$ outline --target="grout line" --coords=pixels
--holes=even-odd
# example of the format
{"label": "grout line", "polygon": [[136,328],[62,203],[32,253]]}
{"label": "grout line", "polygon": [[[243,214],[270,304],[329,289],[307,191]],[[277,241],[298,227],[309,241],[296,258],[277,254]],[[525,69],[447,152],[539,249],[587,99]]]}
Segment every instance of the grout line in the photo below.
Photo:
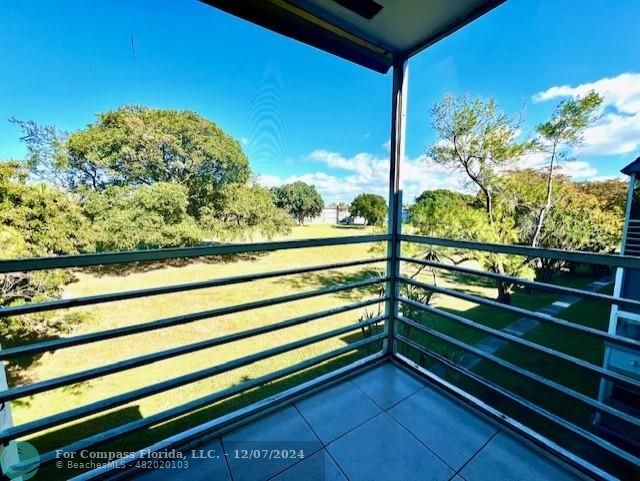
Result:
{"label": "grout line", "polygon": [[484,450],[487,446],[498,434],[502,432],[499,428],[476,452],[456,471],[455,475],[459,475],[462,477],[460,473],[472,460],[476,458],[478,454]]}
{"label": "grout line", "polygon": [[[333,456],[327,448],[327,446],[332,443],[325,444],[324,441],[320,440],[323,446],[322,451],[331,458],[339,470],[343,475],[347,481],[350,479],[346,473],[338,462]],[[319,440],[320,438],[311,424],[306,418],[303,413],[299,410],[297,406],[295,406],[298,411],[303,418],[307,423],[314,433]],[[353,429],[344,434],[351,432],[354,428]],[[326,472],[325,475],[326,478]],[[345,381],[348,382],[350,381]],[[358,425],[359,426],[362,424]]]}
{"label": "grout line", "polygon": [[392,416],[389,413],[385,412],[390,419],[404,430],[420,444],[425,448],[431,453],[446,466],[454,472],[453,477],[456,473],[456,469],[451,466],[443,459],[436,453],[424,442],[413,433],[401,423]]}
{"label": "grout line", "polygon": [[348,382],[349,382],[359,391],[367,398],[372,402],[383,412],[385,411],[383,407],[381,406],[368,394],[356,384],[349,380]]}
{"label": "grout line", "polygon": [[[341,465],[338,462],[336,458],[332,455],[328,449],[325,449],[326,454],[331,458],[339,470],[345,478],[347,481],[351,481],[347,474],[343,469]],[[325,476],[326,478],[326,474],[325,472]]]}
{"label": "grout line", "polygon": [[324,449],[324,443],[322,442],[313,428],[302,414],[294,403],[284,406],[276,412],[280,412],[285,409],[291,407],[300,415],[302,419],[308,426],[322,447],[314,452],[310,453],[310,455],[298,460],[292,464],[279,471],[268,478],[268,480],[271,480],[287,471],[301,463],[310,457],[316,454]]}
{"label": "grout line", "polygon": [[[321,440],[320,441],[325,449],[328,446],[338,440],[367,423],[371,421],[377,417],[381,414],[385,413],[384,409],[380,407],[370,398],[349,380],[343,381],[350,384],[359,391],[377,407],[380,411],[371,417],[359,423],[355,426],[337,437],[326,444]],[[295,406],[298,411],[303,418],[307,423],[314,433],[318,439],[320,439],[316,432],[300,410]]]}
{"label": "grout line", "polygon": [[277,473],[270,477],[269,480],[274,478],[291,469],[304,461],[312,456],[314,456],[319,453],[323,452],[323,455],[330,457],[343,475],[347,481],[350,481],[349,478],[337,461],[326,448],[328,445],[324,443],[318,434],[309,421],[295,403],[291,404],[298,413],[302,419],[309,427],[322,446],[319,450],[312,453],[311,456],[305,456],[305,458],[298,461],[290,466],[287,466],[284,470]]}
{"label": "grout line", "polygon": [[303,420],[308,426],[323,447],[323,450],[326,446],[322,439],[321,439],[316,431],[311,424],[300,410],[295,402],[294,404],[292,404],[293,408],[296,410]]}
{"label": "grout line", "polygon": [[[387,361],[404,373],[409,375],[412,378],[418,381],[422,386],[422,387],[404,397],[387,408],[382,406],[372,397],[362,389],[350,380],[346,380],[354,386],[369,399],[380,409],[384,412],[394,407],[398,404],[402,402],[412,396],[426,387],[428,385],[421,379],[412,374],[407,372],[400,368],[391,360]],[[386,363],[382,363],[381,366],[385,364]]]}
{"label": "grout line", "polygon": [[226,452],[223,441],[222,437],[218,437],[222,450],[222,454],[224,457],[225,465],[229,474],[231,481],[234,481],[233,472],[232,474],[231,468],[228,461],[228,456],[225,454]]}
{"label": "grout line", "polygon": [[426,389],[427,385],[426,384],[425,386],[423,382],[423,386],[414,392],[409,394],[390,406],[388,409],[382,409],[386,412],[392,409],[401,403],[405,401],[411,397],[417,394],[421,391],[425,389]]}
{"label": "grout line", "polygon": [[344,437],[360,427],[372,421],[376,418],[385,413],[386,412],[382,410],[374,416],[363,422],[357,426],[350,430],[342,434],[335,439],[326,445],[328,446],[332,444],[333,444]]}

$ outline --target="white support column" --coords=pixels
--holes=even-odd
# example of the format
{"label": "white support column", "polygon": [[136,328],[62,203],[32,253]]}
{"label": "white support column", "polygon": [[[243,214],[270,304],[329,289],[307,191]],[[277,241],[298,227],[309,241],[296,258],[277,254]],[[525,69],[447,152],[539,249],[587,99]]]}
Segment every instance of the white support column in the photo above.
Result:
{"label": "white support column", "polygon": [[386,328],[388,336],[386,342],[386,353],[391,354],[396,352],[395,338],[399,288],[397,280],[399,275],[399,268],[400,244],[399,237],[401,233],[402,217],[402,199],[401,166],[404,160],[405,152],[405,136],[408,84],[408,63],[406,59],[399,59],[394,62],[393,71],[392,104],[390,148],[388,232],[391,236],[388,246],[388,255],[387,274],[390,279],[387,284],[386,292],[389,297],[386,307],[386,313],[387,317]]}

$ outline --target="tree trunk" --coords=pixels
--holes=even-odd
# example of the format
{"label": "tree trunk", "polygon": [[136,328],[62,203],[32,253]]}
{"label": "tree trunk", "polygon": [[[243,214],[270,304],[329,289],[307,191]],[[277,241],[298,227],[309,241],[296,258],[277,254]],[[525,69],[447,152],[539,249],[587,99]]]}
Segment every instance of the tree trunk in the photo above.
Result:
{"label": "tree trunk", "polygon": [[498,293],[497,301],[503,304],[510,305],[512,304],[512,290],[513,286],[512,284],[500,281],[497,281]]}
{"label": "tree trunk", "polygon": [[[502,281],[496,281],[498,293],[497,301],[504,304],[511,305],[513,299],[511,298],[514,285],[513,283]],[[498,262],[494,270],[497,273],[504,276],[505,272],[504,267],[501,262]]]}
{"label": "tree trunk", "polygon": [[538,247],[540,235],[547,215],[552,206],[553,201],[552,197],[553,185],[553,179],[556,155],[557,147],[557,143],[554,142],[551,156],[551,160],[547,182],[546,203],[539,213],[533,238],[531,243],[532,247]]}

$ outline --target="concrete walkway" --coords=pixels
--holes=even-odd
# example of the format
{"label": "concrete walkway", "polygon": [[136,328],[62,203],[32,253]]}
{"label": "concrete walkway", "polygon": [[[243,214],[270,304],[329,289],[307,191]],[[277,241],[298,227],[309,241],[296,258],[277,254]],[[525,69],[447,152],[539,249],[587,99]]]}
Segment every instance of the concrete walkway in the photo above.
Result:
{"label": "concrete walkway", "polygon": [[[585,298],[575,296],[566,296],[535,312],[552,316],[557,316],[560,312],[573,306]],[[513,335],[521,337],[540,325],[540,321],[530,318],[524,317],[515,321],[501,330]],[[509,341],[491,336],[488,336],[475,344],[475,347],[492,355],[509,343]],[[482,361],[483,359],[471,353],[464,352],[457,364],[470,370]],[[581,289],[590,292],[597,292],[614,281],[611,277],[607,277],[594,282]],[[440,375],[447,369],[443,366],[438,366],[435,372]]]}

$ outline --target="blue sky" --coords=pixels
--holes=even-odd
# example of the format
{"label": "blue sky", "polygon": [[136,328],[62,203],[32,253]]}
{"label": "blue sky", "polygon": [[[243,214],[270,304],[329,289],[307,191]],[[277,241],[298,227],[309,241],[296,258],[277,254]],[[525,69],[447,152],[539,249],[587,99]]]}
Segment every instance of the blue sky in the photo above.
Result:
{"label": "blue sky", "polygon": [[[91,123],[96,113],[130,103],[155,107],[193,110],[221,125],[226,131],[242,141],[258,180],[265,186],[300,179],[316,184],[327,201],[348,201],[361,191],[385,192],[386,164],[388,158],[390,77],[377,74],[229,16],[193,0],[171,1],[87,0],[0,0],[0,158],[24,158],[25,148],[18,140],[20,132],[7,121],[10,117],[33,120],[71,131]],[[554,0],[513,0],[414,58],[410,63],[409,101],[405,199],[433,187],[463,188],[460,177],[429,165],[424,158],[425,147],[436,140],[429,123],[429,108],[447,92],[496,98],[503,110],[516,114],[525,106],[525,134],[548,115],[561,98],[595,88],[606,96],[606,108],[601,123],[587,132],[585,145],[564,171],[579,180],[612,176],[640,153],[640,44],[637,31],[640,3],[636,0]],[[526,165],[535,165],[541,159],[531,158]]]}

